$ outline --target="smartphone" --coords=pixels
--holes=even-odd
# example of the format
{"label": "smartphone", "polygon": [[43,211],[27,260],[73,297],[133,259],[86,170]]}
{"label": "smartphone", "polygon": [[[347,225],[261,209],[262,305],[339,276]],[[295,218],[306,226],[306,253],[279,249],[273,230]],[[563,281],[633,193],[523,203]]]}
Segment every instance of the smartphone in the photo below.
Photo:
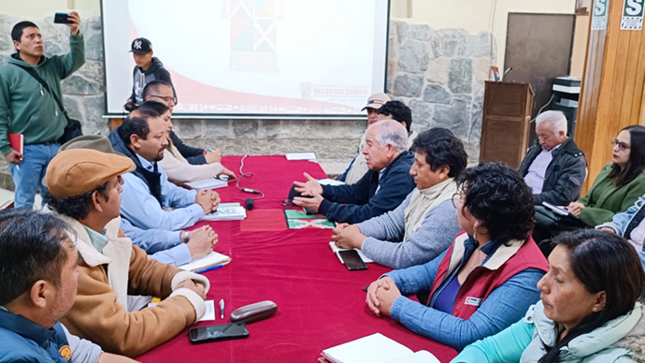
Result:
{"label": "smartphone", "polygon": [[54,16],[54,23],[59,24],[71,24],[72,22],[68,20],[68,13],[61,13],[57,12]]}
{"label": "smartphone", "polygon": [[339,251],[337,252],[339,256],[342,260],[348,270],[352,271],[357,270],[363,270],[367,269],[367,266],[361,258],[357,251],[353,250],[346,251]]}
{"label": "smartphone", "polygon": [[196,344],[208,342],[220,341],[245,338],[249,336],[249,332],[245,323],[243,322],[226,324],[192,328],[188,332],[191,343]]}

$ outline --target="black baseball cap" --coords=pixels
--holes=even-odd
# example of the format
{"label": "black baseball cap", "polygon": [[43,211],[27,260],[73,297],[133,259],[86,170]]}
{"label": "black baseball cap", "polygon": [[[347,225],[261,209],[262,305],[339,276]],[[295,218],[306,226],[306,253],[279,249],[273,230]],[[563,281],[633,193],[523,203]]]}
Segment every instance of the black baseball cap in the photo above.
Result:
{"label": "black baseball cap", "polygon": [[151,52],[152,50],[152,45],[151,43],[148,39],[141,37],[133,40],[130,52],[132,52],[136,54],[147,54]]}

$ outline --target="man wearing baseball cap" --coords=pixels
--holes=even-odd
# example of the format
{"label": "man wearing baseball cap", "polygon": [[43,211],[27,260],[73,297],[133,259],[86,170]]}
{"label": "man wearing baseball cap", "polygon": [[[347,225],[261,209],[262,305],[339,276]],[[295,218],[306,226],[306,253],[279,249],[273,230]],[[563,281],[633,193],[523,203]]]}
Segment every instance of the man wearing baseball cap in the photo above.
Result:
{"label": "man wearing baseball cap", "polygon": [[[364,148],[366,135],[364,133],[361,137],[360,143],[355,158],[350,163],[344,173],[337,179],[346,183],[345,184],[350,185],[355,183],[362,178],[368,170],[367,164],[364,156],[361,151]],[[379,121],[378,114],[378,109],[386,103],[391,100],[387,94],[383,93],[377,93],[370,96],[367,101],[367,104],[361,111],[367,110],[367,128],[378,121]]]}
{"label": "man wearing baseball cap", "polygon": [[[51,162],[45,177],[51,194],[45,199],[50,208],[74,230],[69,236],[78,251],[80,257],[77,296],[70,312],[62,321],[72,334],[94,341],[103,347],[106,351],[134,357],[169,340],[203,316],[205,309],[204,299],[211,283],[202,276],[149,259],[144,251],[134,245],[119,229],[120,199],[122,180],[121,175],[134,170],[134,163],[128,157],[87,149],[70,149],[60,152]],[[135,311],[128,311],[128,293],[158,296],[164,299],[157,306]]]}
{"label": "man wearing baseball cap", "polygon": [[[147,83],[157,80],[162,80],[172,85],[172,81],[169,73],[164,67],[162,63],[158,58],[153,56],[154,54],[151,42],[145,38],[135,38],[132,43],[130,51],[133,55],[135,66],[133,70],[133,84],[132,93],[125,105],[124,108],[129,111],[133,110],[137,105],[141,105],[144,101],[143,96],[143,90]],[[176,100],[176,94],[173,86],[174,100]]]}

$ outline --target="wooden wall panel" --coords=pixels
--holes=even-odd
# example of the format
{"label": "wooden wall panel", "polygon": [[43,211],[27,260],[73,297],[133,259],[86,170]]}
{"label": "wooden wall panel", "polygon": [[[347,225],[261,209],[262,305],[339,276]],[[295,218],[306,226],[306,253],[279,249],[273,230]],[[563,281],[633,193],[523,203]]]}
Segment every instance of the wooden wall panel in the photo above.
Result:
{"label": "wooden wall panel", "polygon": [[606,30],[590,30],[584,76],[580,98],[578,122],[576,126],[575,141],[587,156],[589,175],[581,193],[585,194],[604,165],[611,161],[611,149],[610,140],[619,133],[621,129],[629,125],[643,123],[644,114],[645,64],[645,36],[643,31],[634,31],[620,30],[623,0],[610,0],[608,24]]}

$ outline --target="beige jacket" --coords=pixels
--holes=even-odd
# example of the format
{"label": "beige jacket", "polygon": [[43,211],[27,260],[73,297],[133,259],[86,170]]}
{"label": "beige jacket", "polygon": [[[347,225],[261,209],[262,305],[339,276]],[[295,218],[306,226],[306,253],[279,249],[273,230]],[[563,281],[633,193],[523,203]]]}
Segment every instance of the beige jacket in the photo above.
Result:
{"label": "beige jacket", "polygon": [[220,174],[223,170],[223,166],[221,163],[217,163],[198,165],[189,164],[185,158],[184,159],[174,145],[170,142],[168,149],[164,150],[164,158],[157,163],[166,173],[170,181],[174,183],[180,184],[213,178]]}
{"label": "beige jacket", "polygon": [[[120,218],[116,218],[106,226],[106,235],[109,241],[101,255],[91,243],[89,235],[81,223],[66,216],[56,215],[72,226],[71,240],[75,243],[80,255],[79,266],[78,292],[74,305],[67,316],[61,320],[72,334],[88,339],[100,345],[105,351],[135,357],[169,340],[202,317],[205,311],[204,302],[200,296],[191,290],[184,288],[176,288],[178,284],[187,279],[191,279],[203,284],[207,289],[211,286],[205,277],[148,259],[146,252],[135,246],[119,229]],[[127,312],[127,294],[134,295],[150,295],[164,298],[157,306],[134,312]]]}

